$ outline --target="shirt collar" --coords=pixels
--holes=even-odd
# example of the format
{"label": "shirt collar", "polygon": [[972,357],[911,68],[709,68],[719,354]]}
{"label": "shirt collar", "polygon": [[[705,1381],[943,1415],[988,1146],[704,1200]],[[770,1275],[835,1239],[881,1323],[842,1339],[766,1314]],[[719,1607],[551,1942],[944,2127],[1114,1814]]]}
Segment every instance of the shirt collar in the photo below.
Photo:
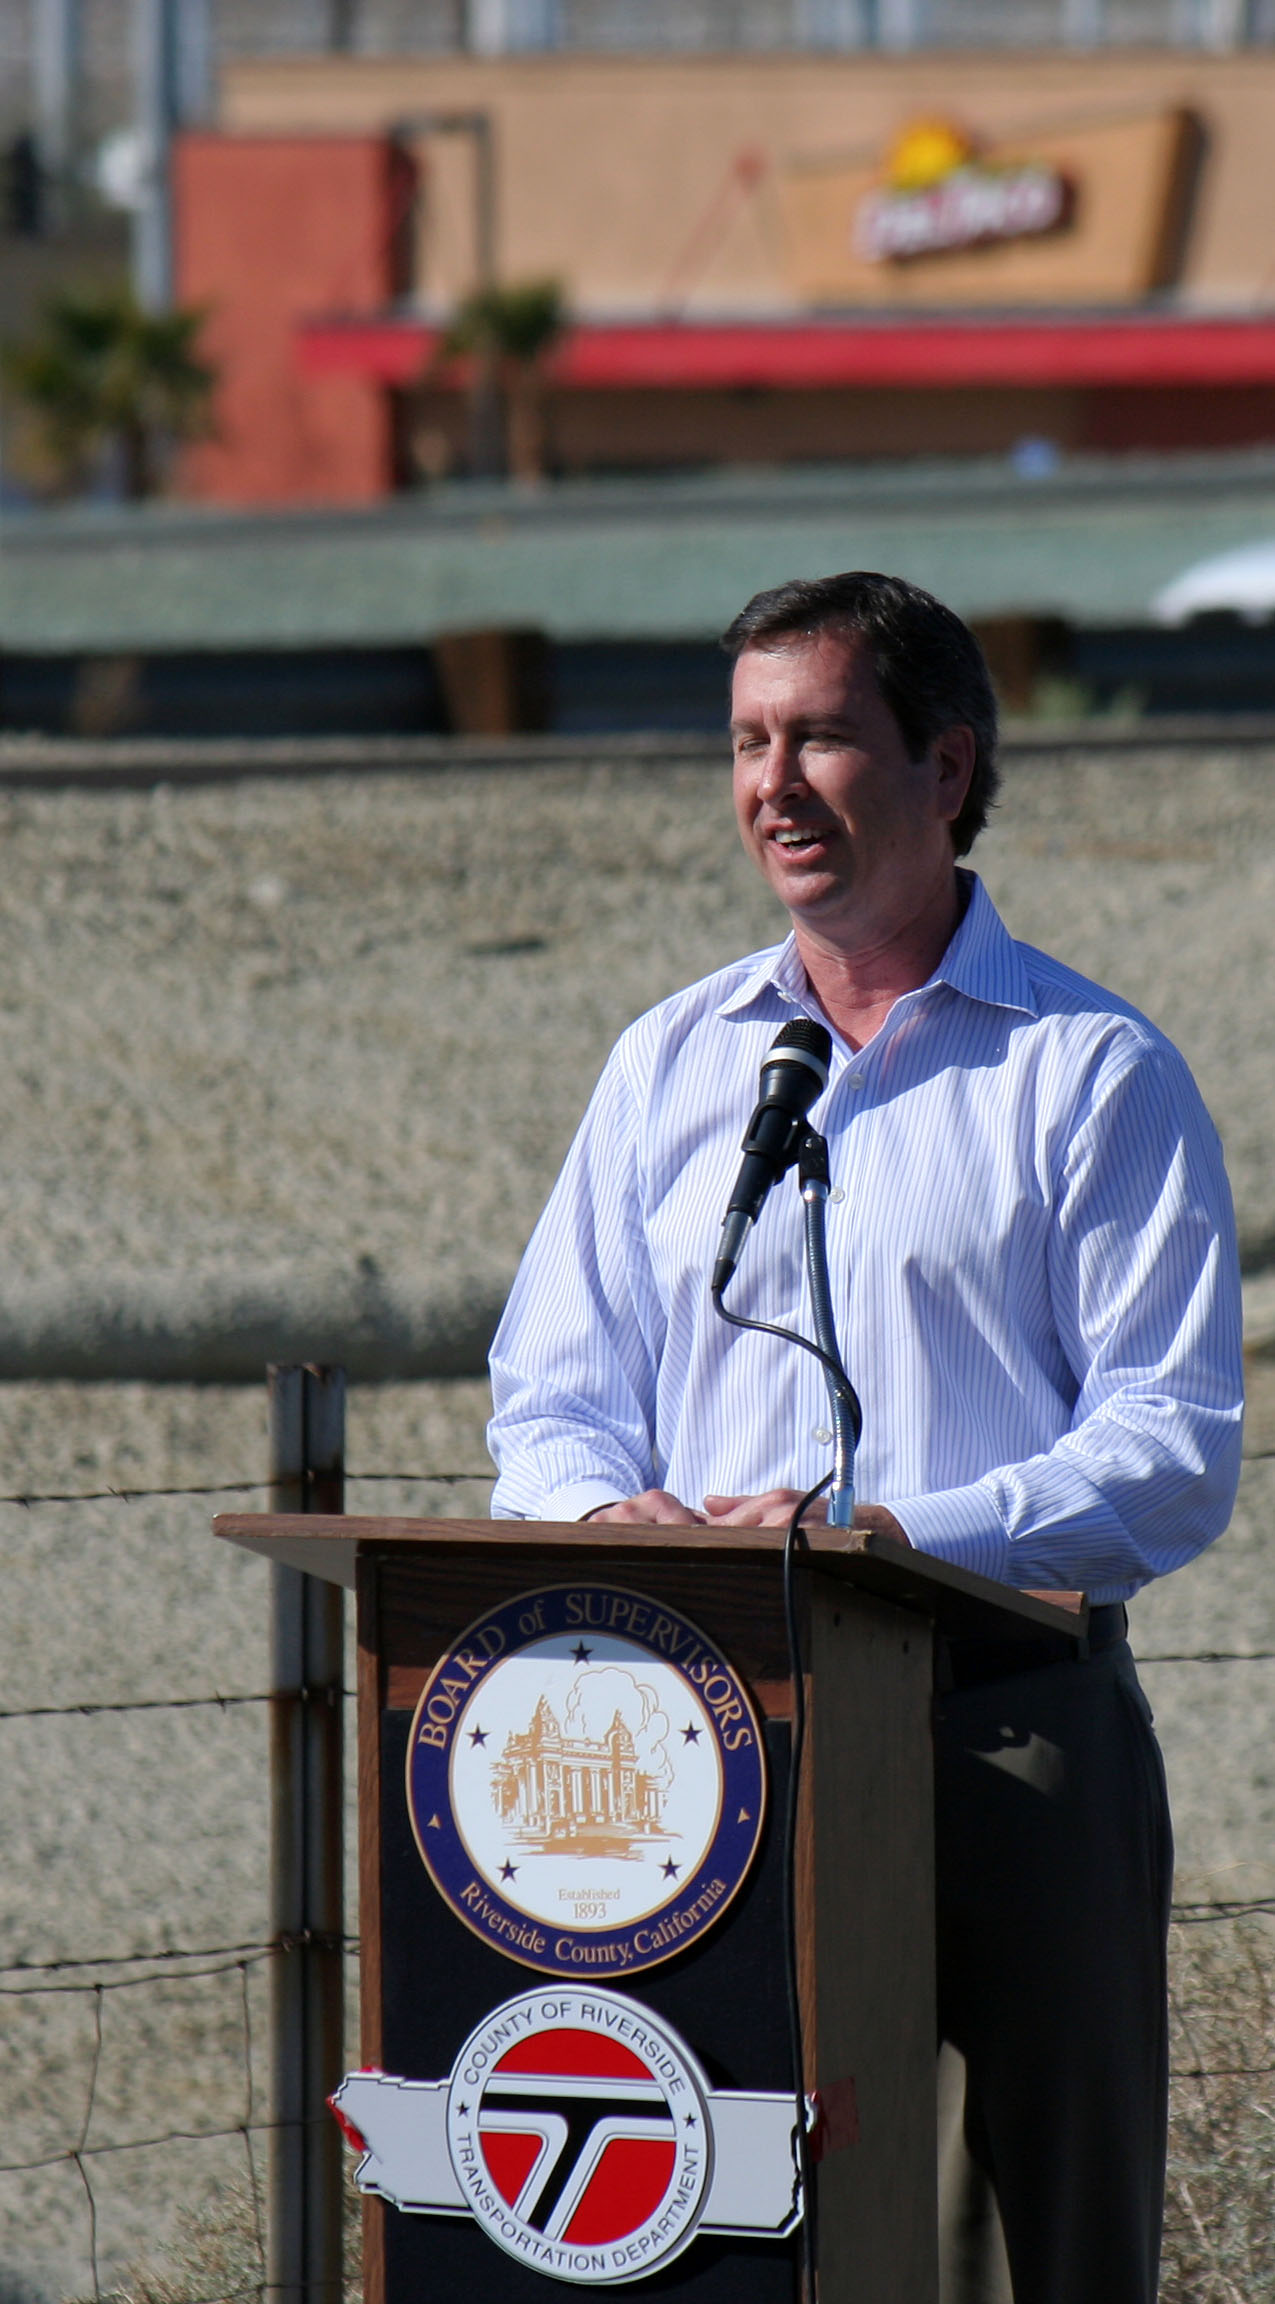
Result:
{"label": "shirt collar", "polygon": [[764,951],[744,978],[721,1003],[717,1012],[724,1016],[740,1015],[776,992],[785,1004],[807,1011],[811,1006],[811,995],[804,967],[798,954],[794,935],[790,934],[783,944]]}
{"label": "shirt collar", "polygon": [[[907,998],[918,999],[937,983],[986,1004],[1019,1009],[1035,1016],[1038,1006],[1023,957],[977,875],[963,870],[960,877],[971,889],[963,919],[928,982]],[[812,995],[792,934],[781,945],[761,954],[753,968],[719,1006],[719,1015],[740,1015],[768,995],[777,993],[785,1004],[809,1013]]]}
{"label": "shirt collar", "polygon": [[944,984],[968,997],[991,1005],[1015,1008],[1036,1016],[1038,1003],[1020,947],[1011,936],[977,874],[963,870],[958,875],[971,891],[962,921],[929,981]]}

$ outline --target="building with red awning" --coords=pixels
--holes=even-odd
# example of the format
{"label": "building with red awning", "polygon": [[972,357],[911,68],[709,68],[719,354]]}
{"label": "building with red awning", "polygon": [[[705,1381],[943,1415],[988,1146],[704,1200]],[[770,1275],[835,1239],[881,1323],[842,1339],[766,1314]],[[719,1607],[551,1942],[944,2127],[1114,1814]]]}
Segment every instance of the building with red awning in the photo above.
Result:
{"label": "building with red awning", "polygon": [[468,469],[472,461],[472,369],[443,355],[448,318],[479,281],[559,280],[572,320],[537,376],[547,471],[564,475],[1029,452],[1038,457],[1249,448],[1275,440],[1275,289],[1264,191],[1275,86],[1275,49],[1171,50],[669,54],[554,53],[272,57],[226,67],[218,127],[181,138],[174,166],[179,292],[209,309],[208,344],[223,373],[220,433],[187,460],[188,492],[221,502],[361,503]]}

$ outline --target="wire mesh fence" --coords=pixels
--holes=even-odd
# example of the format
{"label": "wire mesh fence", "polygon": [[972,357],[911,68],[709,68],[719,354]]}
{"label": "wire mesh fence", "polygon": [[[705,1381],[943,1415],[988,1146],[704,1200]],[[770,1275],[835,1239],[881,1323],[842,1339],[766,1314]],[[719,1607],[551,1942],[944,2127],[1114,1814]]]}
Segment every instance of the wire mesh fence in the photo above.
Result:
{"label": "wire mesh fence", "polygon": [[[63,1576],[68,1555],[94,1590],[91,1618],[103,1622],[112,1575],[136,1586],[137,1561],[127,1531],[157,1509],[180,1513],[191,1622],[169,1626],[170,1685],[147,1685],[153,1653],[145,1637],[122,1667],[140,1687],[79,1693],[84,1664],[70,1621],[64,1685],[0,1709],[0,1784],[34,1773],[27,1841],[10,1835],[0,1941],[0,2021],[11,2111],[0,2147],[0,2304],[41,2304],[56,2297],[112,2304],[234,2304],[266,2291],[263,2168],[269,2131],[266,2018],[269,1968],[298,1947],[270,1937],[263,1915],[266,1681],[221,1685],[225,1659],[194,1564],[224,1550],[207,1540],[208,1506],[221,1497],[264,1498],[264,1483],[247,1479],[15,1491],[0,1501],[10,1516],[9,1561],[44,1545],[39,1582],[51,1624],[74,1618]],[[1275,2251],[1268,2201],[1275,2168],[1275,1894],[1182,1896],[1174,1911],[1172,1971],[1172,2121],[1163,2304],[1230,2304],[1273,2291]],[[486,1469],[426,1464],[412,1472],[371,1467],[350,1475],[351,1505],[391,1496],[418,1509],[484,1510]],[[1275,1650],[1257,1639],[1247,1646],[1148,1644],[1139,1660],[1154,1669],[1240,1676],[1261,1704]],[[251,1829],[235,1828],[235,1804],[204,1816],[201,1792],[226,1773],[240,1777],[257,1809]],[[232,1584],[257,1565],[236,1558],[216,1565]],[[349,2249],[347,2295],[357,2293],[356,2250]],[[352,1925],[344,1949],[352,1973],[359,1953]]]}
{"label": "wire mesh fence", "polygon": [[[140,2293],[186,2298],[256,2292],[263,2278],[258,2238],[270,2147],[269,2032],[272,1969],[296,1947],[273,1944],[269,1907],[269,1578],[262,1563],[210,1537],[210,1515],[220,1506],[266,1506],[264,1388],[34,1385],[0,1386],[0,1560],[6,1633],[0,1697],[0,2049],[7,2115],[0,2147],[0,2301],[17,2304]],[[489,1477],[480,1443],[485,1387],[385,1387],[363,1397],[361,1428],[384,1473],[434,1445],[422,1479],[349,1482],[351,1510],[484,1511]],[[351,1861],[345,1935],[349,2062],[356,2062],[357,1950]],[[465,1454],[444,1454],[462,1402]],[[353,1838],[353,1736],[345,1832]]]}

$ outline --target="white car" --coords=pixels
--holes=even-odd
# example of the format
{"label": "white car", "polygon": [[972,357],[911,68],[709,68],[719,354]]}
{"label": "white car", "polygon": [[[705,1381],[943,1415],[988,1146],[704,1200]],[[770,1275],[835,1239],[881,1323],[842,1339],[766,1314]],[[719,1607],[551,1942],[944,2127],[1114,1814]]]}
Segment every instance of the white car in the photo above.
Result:
{"label": "white car", "polygon": [[1162,589],[1151,602],[1152,619],[1165,626],[1181,626],[1203,613],[1230,611],[1250,623],[1261,623],[1275,612],[1275,540],[1264,540],[1223,552],[1196,563]]}

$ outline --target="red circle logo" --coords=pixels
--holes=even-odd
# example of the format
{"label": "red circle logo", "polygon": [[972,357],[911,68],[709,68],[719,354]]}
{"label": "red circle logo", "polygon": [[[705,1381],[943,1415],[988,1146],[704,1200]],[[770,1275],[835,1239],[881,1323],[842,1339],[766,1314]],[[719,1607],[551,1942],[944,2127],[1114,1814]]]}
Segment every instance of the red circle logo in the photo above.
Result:
{"label": "red circle logo", "polygon": [[588,2285],[633,2280],[679,2253],[692,2239],[706,2199],[712,2167],[706,2080],[682,2043],[640,2006],[617,1995],[572,1987],[513,1999],[492,2013],[467,2041],[453,2069],[447,2113],[449,2154],[470,2207],[500,2247],[548,2276]]}

